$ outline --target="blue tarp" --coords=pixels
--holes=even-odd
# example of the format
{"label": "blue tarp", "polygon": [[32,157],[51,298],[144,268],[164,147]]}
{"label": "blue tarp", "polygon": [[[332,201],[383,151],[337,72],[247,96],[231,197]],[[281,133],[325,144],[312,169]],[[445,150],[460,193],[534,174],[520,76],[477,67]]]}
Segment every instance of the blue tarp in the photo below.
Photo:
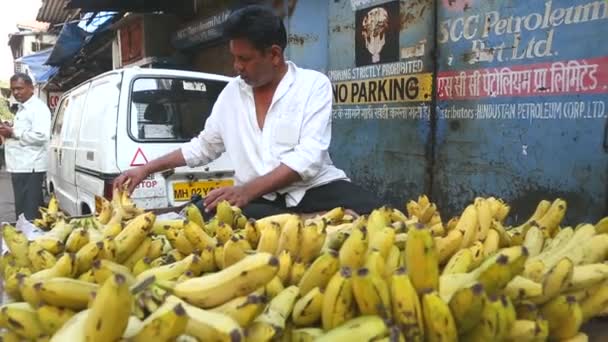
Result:
{"label": "blue tarp", "polygon": [[29,69],[33,75],[36,83],[44,83],[57,73],[58,68],[45,64],[51,53],[53,49],[50,48],[36,53],[24,56],[16,60],[16,62],[20,62],[27,65]]}
{"label": "blue tarp", "polygon": [[88,40],[90,34],[78,26],[78,23],[65,23],[63,27],[48,59],[46,60],[46,64],[53,66],[59,66],[73,57],[82,47]]}

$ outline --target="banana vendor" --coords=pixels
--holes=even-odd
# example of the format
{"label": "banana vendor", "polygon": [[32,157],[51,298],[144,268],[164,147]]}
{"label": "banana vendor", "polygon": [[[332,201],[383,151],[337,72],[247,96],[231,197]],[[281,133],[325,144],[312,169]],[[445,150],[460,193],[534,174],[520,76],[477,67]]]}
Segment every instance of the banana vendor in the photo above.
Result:
{"label": "banana vendor", "polygon": [[186,165],[193,167],[207,164],[226,152],[235,168],[235,186],[215,189],[196,204],[210,217],[219,201],[225,200],[241,208],[247,217],[258,218],[286,212],[305,213],[323,212],[340,206],[362,216],[382,205],[374,195],[351,182],[345,173],[334,166],[328,152],[331,140],[332,88],[330,81],[325,75],[316,71],[304,69],[285,59],[284,52],[287,42],[286,30],[280,17],[269,8],[254,4],[233,12],[224,24],[224,35],[228,39],[234,66],[238,76],[225,87],[214,106],[202,132],[179,149],[139,167],[128,170],[115,179],[114,186],[122,186],[128,179],[130,192],[150,174]]}

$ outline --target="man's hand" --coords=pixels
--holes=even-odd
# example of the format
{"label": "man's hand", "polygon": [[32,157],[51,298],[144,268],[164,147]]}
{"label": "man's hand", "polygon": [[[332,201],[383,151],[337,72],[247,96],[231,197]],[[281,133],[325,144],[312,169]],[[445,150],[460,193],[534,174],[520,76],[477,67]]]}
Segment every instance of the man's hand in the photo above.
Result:
{"label": "man's hand", "polygon": [[1,125],[0,126],[0,136],[4,137],[5,138],[11,138],[13,135],[13,129],[9,126],[3,124]]}
{"label": "man's hand", "polygon": [[211,191],[207,195],[204,200],[205,211],[209,212],[215,210],[218,203],[226,199],[231,205],[236,206],[242,208],[255,198],[251,195],[246,186],[233,186],[231,187],[226,187],[215,189]]}
{"label": "man's hand", "polygon": [[148,170],[143,166],[141,166],[136,168],[130,169],[126,171],[120,175],[113,181],[113,185],[114,189],[120,188],[128,181],[129,181],[127,189],[130,195],[138,184],[146,178],[149,174]]}

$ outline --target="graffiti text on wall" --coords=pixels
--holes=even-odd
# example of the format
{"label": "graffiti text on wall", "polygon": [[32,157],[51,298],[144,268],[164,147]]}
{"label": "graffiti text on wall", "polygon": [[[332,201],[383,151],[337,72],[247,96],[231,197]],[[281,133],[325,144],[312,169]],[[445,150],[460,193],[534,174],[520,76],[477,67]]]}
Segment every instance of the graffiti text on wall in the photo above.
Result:
{"label": "graffiti text on wall", "polygon": [[564,61],[549,63],[465,71],[453,71],[440,73],[438,79],[438,97],[442,100],[450,100],[480,98],[486,97],[551,95],[577,93],[608,93],[608,57],[593,59]]}
{"label": "graffiti text on wall", "polygon": [[422,104],[422,105],[390,107],[386,105],[380,106],[356,106],[351,108],[347,108],[340,106],[334,108],[332,115],[334,119],[343,120],[386,120],[390,119],[411,120],[423,120],[428,121],[430,118],[430,106]]}
{"label": "graffiti text on wall", "polygon": [[[454,43],[463,40],[471,42],[472,55],[467,58],[469,63],[532,59],[542,57],[556,56],[556,52],[554,44],[555,30],[559,27],[608,19],[608,2],[604,0],[590,1],[584,4],[571,5],[567,7],[556,7],[553,0],[547,0],[544,4],[544,8],[537,12],[530,12],[523,15],[507,15],[498,11],[490,11],[485,13],[456,18],[451,18],[440,23],[439,32],[439,43],[444,44],[450,42]],[[501,44],[489,46],[487,41],[495,41],[499,37],[511,37],[507,39],[501,39]],[[537,35],[531,34],[540,31]]]}
{"label": "graffiti text on wall", "polygon": [[439,119],[502,120],[524,120],[528,121],[541,120],[578,120],[599,119],[603,120],[608,119],[608,113],[605,101],[599,100],[578,101],[550,101],[534,102],[512,103],[480,103],[462,106],[458,105],[449,105],[438,110]]}

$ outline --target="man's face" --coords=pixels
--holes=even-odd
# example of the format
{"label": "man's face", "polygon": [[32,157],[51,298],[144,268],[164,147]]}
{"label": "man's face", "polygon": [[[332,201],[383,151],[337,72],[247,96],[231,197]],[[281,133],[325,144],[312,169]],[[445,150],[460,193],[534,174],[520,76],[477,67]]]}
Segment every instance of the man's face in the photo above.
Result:
{"label": "man's face", "polygon": [[21,79],[17,79],[16,81],[12,81],[10,85],[12,93],[15,98],[18,102],[23,103],[30,99],[33,94],[33,85],[28,84]]}
{"label": "man's face", "polygon": [[235,70],[238,74],[246,83],[254,88],[265,85],[270,82],[273,78],[275,70],[274,66],[278,64],[278,58],[274,52],[270,48],[263,52],[257,49],[246,39],[234,39],[230,41],[230,51],[233,56],[233,65]]}

